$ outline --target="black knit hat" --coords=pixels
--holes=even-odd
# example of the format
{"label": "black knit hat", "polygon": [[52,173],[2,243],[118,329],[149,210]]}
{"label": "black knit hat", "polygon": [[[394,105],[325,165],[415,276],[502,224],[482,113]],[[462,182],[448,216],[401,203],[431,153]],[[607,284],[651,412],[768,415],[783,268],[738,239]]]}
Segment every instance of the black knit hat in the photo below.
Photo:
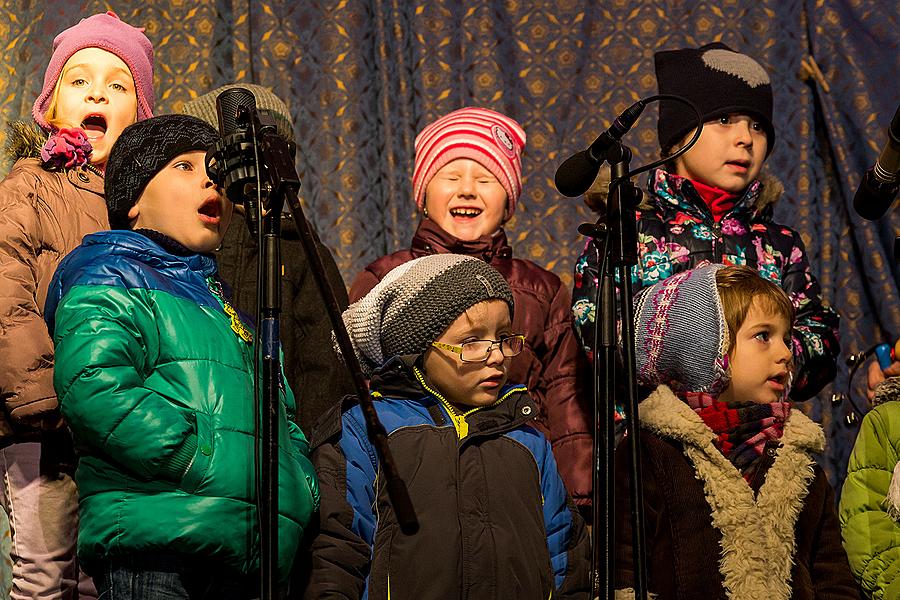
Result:
{"label": "black knit hat", "polygon": [[105,193],[111,229],[129,229],[128,212],[138,201],[149,181],[171,160],[184,153],[199,150],[206,150],[219,138],[216,130],[203,120],[191,116],[175,114],[155,117],[138,122],[126,127],[111,150],[105,173]]}
{"label": "black knit hat", "polygon": [[473,257],[451,254],[436,254],[415,259],[394,268],[365,296],[350,306],[342,316],[363,371],[369,375],[393,356],[421,354],[465,311],[479,302],[495,299],[507,302],[511,318],[514,311],[514,300],[507,282],[499,272],[484,261]]}
{"label": "black knit hat", "polygon": [[[682,96],[695,104],[706,122],[734,113],[745,114],[758,119],[767,136],[767,157],[774,146],[775,134],[772,122],[773,98],[769,76],[763,67],[751,57],[734,51],[720,41],[700,47],[658,52],[654,56],[659,93]],[[661,101],[659,109],[658,136],[661,149],[666,153],[696,127],[696,116],[690,108],[683,104],[671,101]]]}

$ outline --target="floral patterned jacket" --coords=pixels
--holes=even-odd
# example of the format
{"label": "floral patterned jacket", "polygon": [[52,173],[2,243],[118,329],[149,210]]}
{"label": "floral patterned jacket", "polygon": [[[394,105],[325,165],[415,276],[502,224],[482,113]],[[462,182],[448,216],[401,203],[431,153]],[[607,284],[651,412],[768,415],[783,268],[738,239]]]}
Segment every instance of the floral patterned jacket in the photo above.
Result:
{"label": "floral patterned jacket", "polygon": [[[717,223],[689,180],[659,169],[651,173],[649,197],[637,214],[638,246],[638,263],[632,271],[634,293],[676,273],[712,262],[733,265],[748,265],[758,270],[761,276],[780,285],[792,300],[796,314],[793,330],[793,350],[796,366],[791,398],[797,402],[811,398],[835,377],[839,345],[838,334],[839,316],[831,307],[823,303],[818,283],[810,269],[803,243],[797,232],[772,220],[771,204],[762,200],[762,182],[754,181],[736,202],[734,207]],[[573,300],[574,325],[580,341],[591,359],[597,284],[598,250],[590,240],[575,265]]]}

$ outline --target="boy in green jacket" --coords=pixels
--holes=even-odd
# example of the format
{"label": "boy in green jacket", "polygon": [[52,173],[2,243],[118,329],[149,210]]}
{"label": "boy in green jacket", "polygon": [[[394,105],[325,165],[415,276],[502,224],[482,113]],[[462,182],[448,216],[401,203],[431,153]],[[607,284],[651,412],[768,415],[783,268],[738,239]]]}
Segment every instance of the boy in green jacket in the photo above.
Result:
{"label": "boy in green jacket", "polygon": [[[126,128],[112,150],[106,172],[105,191],[112,230],[90,235],[60,265],[52,281],[45,313],[56,347],[55,385],[63,415],[72,430],[80,458],[76,476],[80,497],[79,556],[96,583],[100,597],[111,600],[166,597],[195,599],[256,598],[259,567],[259,541],[254,464],[254,356],[252,327],[231,307],[211,253],[219,244],[232,216],[232,205],[206,176],[205,151],[218,137],[212,126],[186,115],[166,115],[141,122]],[[286,582],[302,533],[318,503],[318,490],[305,436],[289,418],[295,407],[291,390],[283,384],[281,397],[278,571]]]}

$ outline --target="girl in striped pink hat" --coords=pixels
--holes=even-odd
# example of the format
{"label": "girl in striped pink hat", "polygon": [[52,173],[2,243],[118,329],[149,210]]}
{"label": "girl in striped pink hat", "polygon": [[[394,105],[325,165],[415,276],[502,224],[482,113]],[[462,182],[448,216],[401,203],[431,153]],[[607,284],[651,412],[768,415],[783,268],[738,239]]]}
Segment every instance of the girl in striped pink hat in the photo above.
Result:
{"label": "girl in striped pink hat", "polygon": [[435,253],[456,253],[484,259],[500,272],[509,283],[517,306],[513,328],[526,334],[525,350],[510,365],[509,381],[527,385],[539,407],[534,423],[550,440],[564,483],[581,508],[589,509],[591,490],[591,430],[587,400],[580,386],[581,357],[572,328],[569,293],[556,275],[526,259],[514,258],[503,226],[512,216],[522,191],[522,155],[527,135],[514,119],[489,109],[470,107],[453,111],[425,127],[416,138],[412,195],[423,216],[409,247],[376,260],[357,276],[350,290],[350,302],[355,302],[373,288],[391,269],[410,260]]}

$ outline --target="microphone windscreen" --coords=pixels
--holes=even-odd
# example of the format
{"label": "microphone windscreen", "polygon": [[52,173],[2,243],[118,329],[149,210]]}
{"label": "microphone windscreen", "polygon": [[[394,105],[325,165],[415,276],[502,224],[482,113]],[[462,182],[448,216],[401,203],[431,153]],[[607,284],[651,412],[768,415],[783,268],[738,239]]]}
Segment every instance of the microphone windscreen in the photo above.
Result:
{"label": "microphone windscreen", "polygon": [[598,174],[601,163],[592,159],[588,151],[582,151],[570,157],[560,165],[555,174],[555,184],[558,191],[566,197],[576,197],[585,193],[590,187]]}
{"label": "microphone windscreen", "polygon": [[224,137],[237,132],[239,128],[237,120],[238,108],[243,107],[250,109],[257,107],[254,95],[249,90],[242,88],[231,88],[224,91],[217,96],[216,101],[217,113],[220,135]]}

